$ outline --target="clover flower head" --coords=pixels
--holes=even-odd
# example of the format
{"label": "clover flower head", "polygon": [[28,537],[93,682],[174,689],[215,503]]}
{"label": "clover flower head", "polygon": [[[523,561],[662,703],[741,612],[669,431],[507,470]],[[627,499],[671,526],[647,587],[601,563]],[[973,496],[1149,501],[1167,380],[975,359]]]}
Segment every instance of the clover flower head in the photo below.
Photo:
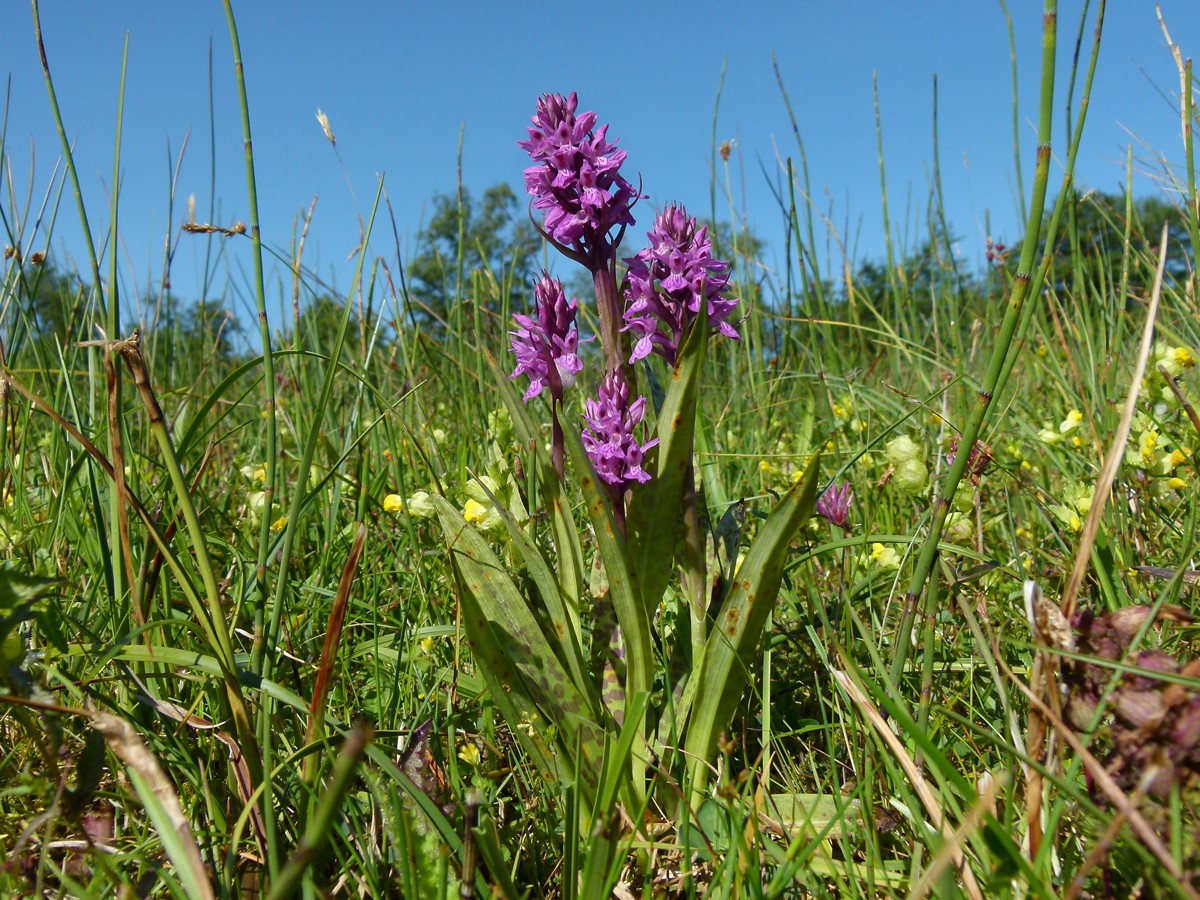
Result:
{"label": "clover flower head", "polygon": [[583,251],[591,264],[606,263],[612,254],[613,244],[608,237],[611,228],[635,224],[630,209],[640,195],[618,171],[628,154],[606,139],[607,124],[596,129],[597,114],[589,111],[577,115],[578,99],[573,91],[569,96],[546,94],[538,100],[527,140],[517,142],[536,164],[523,172],[527,193],[534,197],[533,208],[544,211],[544,228],[549,237],[563,246]]}
{"label": "clover flower head", "polygon": [[642,423],[647,399],[639,396],[630,403],[630,390],[618,371],[607,375],[599,387],[596,398],[586,400],[582,441],[598,477],[603,481],[622,490],[636,482],[643,483],[652,478],[642,467],[645,452],[657,444],[657,438],[640,445],[635,435],[635,429]]}
{"label": "clover flower head", "polygon": [[629,264],[624,330],[633,333],[635,343],[630,359],[631,364],[655,352],[674,364],[682,337],[705,303],[710,327],[731,338],[738,339],[738,333],[728,319],[739,303],[738,299],[723,296],[729,284],[728,264],[712,256],[712,244],[705,227],[698,225],[682,206],[670,205],[656,217],[653,231],[648,233],[648,246],[635,257],[625,260]]}
{"label": "clover flower head", "polygon": [[578,355],[578,334],[575,325],[577,301],[567,301],[560,281],[544,273],[535,285],[536,319],[516,313],[513,317],[518,329],[511,332],[511,348],[517,359],[517,366],[510,377],[514,379],[523,374],[530,376],[530,385],[524,397],[526,403],[548,387],[554,399],[561,401],[566,388],[572,387],[583,364]]}
{"label": "clover flower head", "polygon": [[826,519],[834,526],[846,528],[850,505],[854,497],[849,480],[839,485],[834,485],[827,489],[817,501],[816,506],[817,513]]}
{"label": "clover flower head", "polygon": [[[987,471],[994,459],[990,446],[977,439],[968,456],[965,473],[973,485],[978,486],[983,476]],[[951,439],[946,457],[948,464],[953,465],[958,453],[961,439],[956,435]]]}

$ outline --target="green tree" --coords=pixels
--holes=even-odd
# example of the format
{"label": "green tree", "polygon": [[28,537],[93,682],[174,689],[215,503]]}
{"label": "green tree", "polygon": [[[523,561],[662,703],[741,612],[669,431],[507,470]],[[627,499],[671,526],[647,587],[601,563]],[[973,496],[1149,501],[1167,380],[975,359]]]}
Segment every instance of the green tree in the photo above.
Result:
{"label": "green tree", "polygon": [[[432,199],[433,213],[428,224],[419,234],[417,254],[408,267],[410,301],[421,318],[447,324],[453,304],[463,299],[472,300],[491,310],[500,308],[502,299],[507,296],[511,309],[524,309],[530,302],[537,250],[541,240],[518,197],[509,184],[498,184],[486,189],[477,201],[465,188],[460,203],[457,194],[438,194]],[[473,297],[473,284],[477,276],[485,288],[480,297]],[[459,280],[460,247],[462,263],[461,284]]]}
{"label": "green tree", "polygon": [[59,272],[48,258],[35,263],[27,263],[19,272],[15,270],[9,280],[18,302],[10,307],[4,325],[8,343],[14,347],[19,323],[28,329],[27,335],[37,340],[47,340],[56,337],[64,343],[74,340],[86,339],[85,306],[87,299],[87,289],[80,280]]}
{"label": "green tree", "polygon": [[[1120,283],[1126,226],[1126,204],[1124,195],[1091,191],[1083,194],[1076,190],[1070,196],[1055,242],[1052,266],[1047,278],[1048,284],[1059,290],[1080,291],[1085,284],[1102,280],[1113,289]],[[1186,278],[1192,267],[1193,249],[1185,215],[1178,208],[1156,196],[1147,196],[1134,200],[1129,228],[1131,251],[1135,259],[1150,260],[1156,257],[1161,230],[1165,223],[1168,227],[1168,252],[1165,276],[1168,280],[1180,281]],[[1008,265],[1015,271],[1016,253],[1009,256]],[[1130,271],[1135,280],[1145,275],[1135,268]],[[1009,246],[1020,247],[1020,241],[1013,241]],[[1042,228],[1049,224],[1048,213]]]}

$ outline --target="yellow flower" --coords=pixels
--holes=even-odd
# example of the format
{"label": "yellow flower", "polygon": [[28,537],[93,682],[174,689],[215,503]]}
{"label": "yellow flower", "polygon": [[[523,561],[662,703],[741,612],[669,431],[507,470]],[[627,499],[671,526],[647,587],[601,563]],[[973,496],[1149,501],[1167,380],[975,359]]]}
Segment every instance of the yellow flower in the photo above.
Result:
{"label": "yellow flower", "polygon": [[434,642],[433,636],[427,636],[421,640],[419,645],[422,653],[428,656],[432,653]]}
{"label": "yellow flower", "polygon": [[900,558],[898,553],[893,547],[880,543],[873,543],[870,560],[882,568],[890,568],[895,569],[900,567]]}
{"label": "yellow flower", "polygon": [[1029,537],[1029,533],[1026,529],[1022,527],[1018,527],[1015,534],[1018,539],[1023,539]]}
{"label": "yellow flower", "polygon": [[848,416],[847,410],[836,402],[832,406],[832,410],[833,414],[836,419],[846,419]]}
{"label": "yellow flower", "polygon": [[278,532],[283,530],[287,524],[287,516],[281,516],[271,523],[270,530],[273,532]]}
{"label": "yellow flower", "polygon": [[1072,438],[1072,444],[1077,448],[1083,447],[1084,441],[1080,436],[1077,435]]}
{"label": "yellow flower", "polygon": [[486,520],[490,511],[487,507],[472,498],[468,498],[464,507],[464,517],[467,522],[474,524],[481,524]]}
{"label": "yellow flower", "polygon": [[831,439],[826,442],[825,446],[826,452],[834,452],[836,448],[835,442]]}
{"label": "yellow flower", "polygon": [[1177,491],[1181,491],[1187,487],[1187,483],[1184,479],[1177,477],[1172,477],[1167,482],[1169,487]]}
{"label": "yellow flower", "polygon": [[1188,453],[1180,448],[1163,455],[1161,463],[1161,474],[1168,475],[1172,473],[1176,467],[1186,462],[1188,458]]}
{"label": "yellow flower", "polygon": [[1026,471],[1031,471],[1033,467],[1029,460],[1023,460],[1021,463],[1021,468]]}
{"label": "yellow flower", "polygon": [[1056,518],[1071,532],[1076,533],[1082,530],[1083,525],[1082,520],[1077,510],[1074,505],[1059,505],[1051,508]]}
{"label": "yellow flower", "polygon": [[1180,369],[1193,368],[1196,364],[1195,356],[1189,348],[1181,346],[1173,348],[1168,352],[1171,359]]}
{"label": "yellow flower", "polygon": [[1064,438],[1062,433],[1050,427],[1046,427],[1039,431],[1039,439],[1043,442],[1049,445],[1053,445],[1061,442]]}
{"label": "yellow flower", "polygon": [[260,464],[256,465],[247,465],[241,467],[240,472],[243,476],[252,482],[265,483],[266,479],[266,469],[264,465]]}
{"label": "yellow flower", "polygon": [[776,471],[775,466],[768,460],[765,459],[759,462],[760,473],[765,476],[770,476]]}
{"label": "yellow flower", "polygon": [[1078,427],[1083,419],[1083,415],[1081,411],[1073,408],[1069,412],[1066,418],[1060,423],[1059,428],[1060,433],[1065,434],[1069,433]]}
{"label": "yellow flower", "polygon": [[458,758],[471,767],[477,767],[481,759],[481,754],[477,745],[472,742],[465,742],[460,748],[458,752]]}
{"label": "yellow flower", "polygon": [[391,513],[397,513],[404,510],[404,503],[402,498],[398,494],[390,493],[383,499],[383,507],[386,512]]}
{"label": "yellow flower", "polygon": [[1137,447],[1127,450],[1125,460],[1130,465],[1143,469],[1152,469],[1157,459],[1156,451],[1159,445],[1159,432],[1153,428],[1149,428],[1140,434]]}

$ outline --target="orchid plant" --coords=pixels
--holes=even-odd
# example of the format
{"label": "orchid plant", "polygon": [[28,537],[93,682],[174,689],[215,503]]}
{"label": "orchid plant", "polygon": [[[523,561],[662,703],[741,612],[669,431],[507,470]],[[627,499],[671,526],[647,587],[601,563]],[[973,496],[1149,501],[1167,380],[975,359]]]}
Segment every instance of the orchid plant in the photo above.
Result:
{"label": "orchid plant", "polygon": [[[565,782],[596,815],[607,815],[618,793],[632,804],[646,803],[654,788],[648,773],[659,770],[687,780],[692,801],[702,798],[721,731],[728,727],[753,665],[753,657],[779,590],[789,543],[815,510],[818,465],[815,459],[766,519],[738,569],[710,579],[711,554],[695,482],[694,451],[699,390],[710,337],[739,338],[727,263],[715,257],[707,230],[677,204],[658,213],[644,249],[629,260],[619,283],[616,250],[643,195],[619,172],[627,156],[573,94],[542,96],[522,146],[533,160],[524,178],[546,242],[592,274],[603,370],[588,380],[579,353],[578,300],[567,300],[561,283],[544,272],[535,287],[536,310],[515,316],[510,345],[517,364],[509,376],[493,358],[495,380],[528,460],[524,462],[523,509],[545,508],[548,537],[495,503],[511,540],[508,566],[498,557],[487,535],[469,524],[449,500],[434,500],[460,583],[464,626],[494,703],[545,776]],[[648,372],[654,355],[665,365],[665,392],[654,410],[639,388],[636,363]],[[551,440],[547,454],[542,431],[525,405],[541,395],[549,401]],[[581,493],[593,540],[585,540],[571,512],[569,487]],[[581,412],[569,393],[579,379],[597,385]],[[596,559],[584,561],[584,544],[595,544]],[[523,399],[510,381],[526,379]]]}

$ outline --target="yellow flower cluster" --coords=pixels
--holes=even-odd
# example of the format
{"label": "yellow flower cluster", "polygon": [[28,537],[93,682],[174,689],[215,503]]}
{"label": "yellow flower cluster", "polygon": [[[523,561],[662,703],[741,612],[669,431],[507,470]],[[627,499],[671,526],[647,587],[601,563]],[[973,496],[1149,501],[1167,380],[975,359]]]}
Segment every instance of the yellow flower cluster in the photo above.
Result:
{"label": "yellow flower cluster", "polygon": [[406,500],[397,494],[393,493],[386,495],[383,501],[383,509],[390,514],[405,513],[415,518],[427,519],[435,516],[435,510],[429,493],[419,489]]}
{"label": "yellow flower cluster", "polygon": [[1083,525],[1083,521],[1090,511],[1094,498],[1095,484],[1076,484],[1068,491],[1065,503],[1051,507],[1051,511],[1064,527],[1074,533],[1081,532]]}
{"label": "yellow flower cluster", "polygon": [[[1039,438],[1048,445],[1054,445],[1062,442],[1075,432],[1083,421],[1084,417],[1082,412],[1076,408],[1072,408],[1063,421],[1059,423],[1057,429],[1050,425],[1045,426],[1039,433]],[[1083,439],[1077,434],[1070,438],[1073,445],[1079,447],[1083,445]]]}

